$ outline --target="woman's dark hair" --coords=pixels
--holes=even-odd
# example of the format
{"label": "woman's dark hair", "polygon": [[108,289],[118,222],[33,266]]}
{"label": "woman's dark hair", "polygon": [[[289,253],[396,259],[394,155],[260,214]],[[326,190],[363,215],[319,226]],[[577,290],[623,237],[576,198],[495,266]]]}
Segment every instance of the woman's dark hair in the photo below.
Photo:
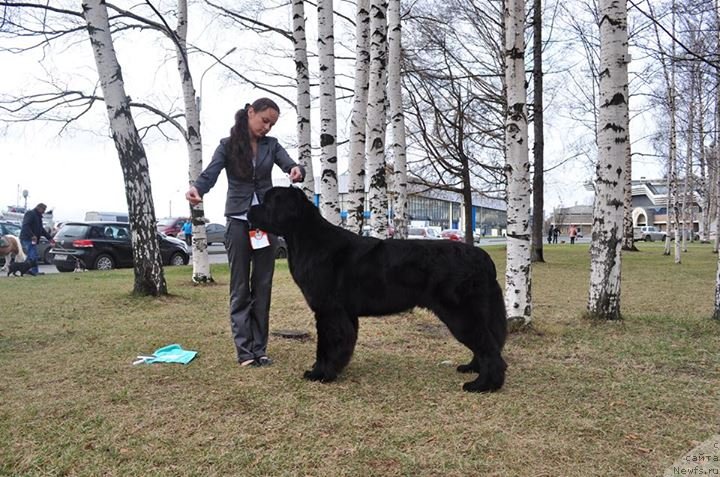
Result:
{"label": "woman's dark hair", "polygon": [[234,126],[231,128],[227,154],[228,160],[227,170],[236,177],[246,179],[252,177],[252,150],[250,142],[250,137],[248,125],[248,110],[251,106],[256,114],[268,109],[272,109],[280,113],[278,105],[272,100],[268,98],[259,98],[251,104],[246,104],[244,108],[236,112]]}

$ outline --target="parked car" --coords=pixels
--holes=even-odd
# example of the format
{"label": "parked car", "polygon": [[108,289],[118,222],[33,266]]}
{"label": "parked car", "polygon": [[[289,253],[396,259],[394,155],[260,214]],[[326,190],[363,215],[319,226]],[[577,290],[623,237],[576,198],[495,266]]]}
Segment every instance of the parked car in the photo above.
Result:
{"label": "parked car", "polygon": [[164,234],[172,237],[176,237],[181,231],[182,225],[187,221],[191,219],[187,217],[170,217],[158,220],[157,224],[157,228],[158,232],[164,233]]}
{"label": "parked car", "polygon": [[[205,226],[206,230],[207,240],[207,245],[211,245],[215,243],[224,243],[225,239],[225,233],[226,229],[225,225],[220,224],[216,223],[210,223]],[[185,233],[181,230],[176,234],[176,238],[184,240]]]}
{"label": "parked car", "polygon": [[15,235],[19,238],[21,229],[20,225],[7,221],[0,221],[0,235]]}
{"label": "parked car", "polygon": [[435,229],[428,227],[409,227],[407,239],[413,239],[436,240],[441,239],[440,235],[439,235]]}
{"label": "parked car", "polygon": [[642,240],[647,242],[651,242],[655,240],[665,240],[666,236],[666,232],[660,230],[655,226],[643,226],[639,227],[633,227],[633,240]]}
{"label": "parked car", "polygon": [[[52,248],[52,242],[43,237],[41,237],[37,245],[37,249],[39,260],[47,264],[52,262],[51,252]],[[5,221],[0,221],[0,235],[14,235],[18,237],[20,236],[21,227],[13,222]],[[4,265],[4,257],[0,257],[0,266]]]}
{"label": "parked car", "polygon": [[46,264],[52,264],[52,252],[54,244],[54,241],[47,240],[45,237],[41,237],[37,245],[37,253],[40,261]]}
{"label": "parked car", "polygon": [[446,239],[453,241],[464,241],[464,234],[460,230],[456,229],[446,229],[441,232],[441,238]]}
{"label": "parked car", "polygon": [[[112,222],[67,222],[57,233],[55,237],[55,245],[52,253],[53,263],[60,272],[69,272],[75,270],[78,260],[84,268],[106,270],[133,266],[132,246],[130,236],[130,229],[128,223]],[[186,265],[189,261],[189,249],[183,241],[158,232],[158,238],[162,260],[165,265]]]}

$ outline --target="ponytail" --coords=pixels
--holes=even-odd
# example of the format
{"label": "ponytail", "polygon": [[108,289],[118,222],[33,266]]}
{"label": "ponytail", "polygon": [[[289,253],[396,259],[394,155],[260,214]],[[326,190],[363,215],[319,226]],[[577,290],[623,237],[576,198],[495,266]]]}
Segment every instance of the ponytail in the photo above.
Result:
{"label": "ponytail", "polygon": [[249,108],[253,108],[254,112],[258,113],[270,108],[280,112],[278,105],[269,98],[260,98],[252,104],[247,103],[244,107],[236,112],[234,124],[230,131],[230,137],[228,145],[228,156],[229,162],[227,166],[227,171],[234,176],[241,179],[251,179],[253,172],[253,157],[248,124],[248,114]]}

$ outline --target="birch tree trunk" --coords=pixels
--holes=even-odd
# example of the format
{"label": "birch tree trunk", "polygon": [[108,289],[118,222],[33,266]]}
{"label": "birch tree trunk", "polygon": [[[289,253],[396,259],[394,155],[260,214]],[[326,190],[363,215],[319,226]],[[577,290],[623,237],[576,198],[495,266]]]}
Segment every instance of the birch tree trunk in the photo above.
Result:
{"label": "birch tree trunk", "polygon": [[530,324],[532,317],[531,282],[530,219],[531,215],[529,159],[528,154],[528,133],[524,57],[525,53],[524,36],[525,0],[506,0],[504,14],[505,36],[505,74],[507,105],[505,130],[507,194],[507,254],[505,299],[509,324],[513,328]]}
{"label": "birch tree trunk", "polygon": [[544,262],[543,247],[544,232],[543,228],[544,218],[544,122],[542,52],[542,0],[533,0],[533,76],[534,84],[533,111],[534,143],[533,148],[534,164],[533,187],[533,220],[531,262]]}
{"label": "birch tree trunk", "polygon": [[[663,60],[663,67],[668,87],[668,103],[670,110],[670,145],[668,163],[667,198],[667,233],[665,242],[664,255],[671,255],[671,235],[674,229],[675,243],[675,262],[680,264],[680,255],[678,238],[679,234],[679,229],[678,225],[679,219],[677,193],[677,139],[676,112],[675,55],[675,42],[671,40],[672,48],[670,58],[670,71],[668,79],[667,68]],[[672,7],[672,36],[675,37],[675,3],[673,0]],[[662,49],[659,37],[658,38],[658,47]],[[655,25],[656,36],[658,36],[657,30],[657,26]]]}
{"label": "birch tree trunk", "polygon": [[347,217],[345,227],[353,233],[361,234],[364,223],[365,195],[365,167],[366,131],[368,100],[368,86],[370,55],[369,49],[370,15],[369,17],[370,0],[358,0],[356,15],[356,54],[354,88],[354,96],[350,122],[350,142],[348,172],[348,192],[346,202]]}
{"label": "birch tree trunk", "polygon": [[318,21],[318,49],[320,73],[320,120],[321,130],[320,141],[321,151],[320,162],[321,166],[320,183],[320,209],[323,216],[330,222],[336,225],[340,225],[340,209],[338,197],[337,158],[337,128],[335,80],[334,30],[333,7],[333,0],[319,0],[317,5]]}
{"label": "birch tree trunk", "polygon": [[106,105],[110,126],[123,173],[131,228],[134,269],[134,284],[133,293],[139,295],[161,296],[167,294],[167,287],[162,266],[156,227],[156,223],[147,158],[130,110],[130,101],[125,92],[121,69],[114,50],[106,5],[104,0],[85,0],[82,4],[83,11]]}
{"label": "birch tree trunk", "polygon": [[[671,143],[671,159],[673,166],[670,178],[671,182],[669,191],[669,198],[672,198],[672,204],[674,231],[674,261],[677,265],[681,263],[680,234],[680,206],[678,180],[677,135],[677,104],[675,99],[677,94],[676,83],[676,66],[675,64],[676,52],[675,40],[671,41],[671,80],[673,96],[671,116],[671,133],[670,137]],[[673,40],[676,36],[675,19],[675,11],[676,5],[674,0],[672,1],[672,34]],[[670,237],[668,230],[668,238]]]}
{"label": "birch tree trunk", "polygon": [[315,191],[311,142],[311,119],[310,114],[311,106],[310,82],[307,50],[306,27],[306,21],[304,7],[304,0],[293,0],[292,6],[293,28],[292,35],[294,47],[294,59],[296,67],[297,95],[297,128],[298,152],[300,164],[305,168],[306,174],[302,186],[306,196],[314,203]]}
{"label": "birch tree trunk", "polygon": [[631,145],[629,133],[629,128],[630,122],[628,109],[628,115],[627,122],[628,126],[627,133],[627,140],[625,146],[625,169],[624,180],[625,184],[624,188],[623,219],[623,223],[622,242],[621,249],[628,251],[639,251],[634,244],[633,234],[632,203],[632,160]]}
{"label": "birch tree trunk", "polygon": [[394,169],[393,178],[393,221],[396,238],[405,238],[407,234],[407,172],[405,119],[403,109],[401,75],[401,66],[402,62],[401,51],[401,30],[400,0],[389,0],[387,12],[388,34],[388,94],[390,113],[391,136],[392,140],[390,147],[392,153]]}
{"label": "birch tree trunk", "polygon": [[370,27],[371,31],[368,112],[368,155],[366,169],[369,179],[368,201],[369,205],[371,234],[375,237],[383,239],[387,238],[387,217],[388,205],[385,160],[385,148],[386,110],[385,93],[387,65],[386,48],[387,42],[386,33],[387,23],[386,19],[387,7],[387,1],[381,0],[371,0],[370,19]]}
{"label": "birch tree trunk", "polygon": [[695,103],[694,94],[696,85],[694,72],[691,72],[690,85],[688,100],[688,113],[686,135],[686,158],[685,162],[683,191],[681,208],[682,216],[682,231],[681,235],[682,245],[682,251],[687,253],[687,245],[688,235],[692,235],[693,230],[691,230],[692,222],[689,221],[690,215],[688,207],[692,207],[692,193],[690,179],[693,168],[693,156],[694,136],[693,132],[694,122]]}
{"label": "birch tree trunk", "polygon": [[[700,181],[699,185],[700,201],[700,243],[709,243],[709,233],[710,217],[709,212],[710,196],[709,198],[710,189],[708,185],[706,173],[707,167],[707,159],[705,145],[704,112],[705,105],[702,94],[698,96],[698,108],[699,117],[698,121],[699,131],[699,167]],[[698,87],[699,91],[703,91],[703,74],[701,69],[698,70]]]}
{"label": "birch tree trunk", "polygon": [[598,137],[598,160],[596,171],[591,250],[591,266],[588,313],[591,318],[609,320],[621,320],[620,306],[621,288],[621,254],[624,201],[626,144],[628,140],[628,60],[627,5],[625,0],[600,0],[600,58],[599,79],[600,89]]}
{"label": "birch tree trunk", "polygon": [[[177,63],[183,94],[186,124],[185,137],[189,158],[189,183],[188,187],[194,183],[202,172],[202,145],[200,127],[200,112],[196,98],[192,75],[190,71],[187,50],[188,12],[187,0],[178,0],[178,22],[174,42],[176,49]],[[194,206],[189,206],[192,219],[192,261],[193,267],[192,282],[197,283],[208,283],[214,281],[211,274],[205,225],[207,221],[204,212],[204,204],[202,201]]]}

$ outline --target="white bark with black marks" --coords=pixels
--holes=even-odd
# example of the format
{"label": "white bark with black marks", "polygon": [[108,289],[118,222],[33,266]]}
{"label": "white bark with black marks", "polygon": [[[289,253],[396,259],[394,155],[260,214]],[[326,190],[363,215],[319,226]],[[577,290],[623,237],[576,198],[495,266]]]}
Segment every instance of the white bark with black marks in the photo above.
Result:
{"label": "white bark with black marks", "polygon": [[531,273],[531,185],[528,140],[527,98],[524,62],[525,54],[524,36],[525,18],[525,0],[507,0],[505,4],[504,20],[505,30],[505,73],[507,104],[505,128],[507,195],[507,253],[505,298],[508,320],[512,327],[528,325],[532,319]]}
{"label": "white bark with black marks", "polygon": [[374,237],[387,239],[388,223],[387,217],[388,205],[385,153],[386,113],[387,39],[387,1],[379,0],[371,0],[370,17],[370,69],[369,73],[368,126],[367,144],[368,152],[366,167],[366,172],[369,177],[368,200],[369,204],[371,233]]}
{"label": "white bark with black marks", "polygon": [[299,162],[305,168],[306,174],[302,186],[307,198],[314,201],[315,191],[312,157],[311,138],[311,102],[309,68],[307,51],[306,24],[304,0],[293,0],[292,7],[293,26],[292,35],[294,47],[294,58],[296,69],[297,93],[297,133]]}
{"label": "white bark with black marks", "polygon": [[626,182],[624,167],[627,152],[628,130],[628,61],[627,5],[625,1],[600,0],[600,58],[599,81],[600,86],[598,124],[598,162],[596,167],[595,194],[592,229],[590,285],[589,289],[588,312],[592,318],[608,320],[621,320],[620,300],[621,296],[621,250],[623,229],[624,193]]}
{"label": "white bark with black marks", "polygon": [[388,96],[391,133],[391,140],[390,149],[393,160],[393,208],[393,222],[396,238],[405,238],[407,234],[408,215],[407,210],[407,181],[406,132],[402,93],[401,75],[402,53],[401,4],[401,0],[389,0],[387,12],[388,36]]}
{"label": "white bark with black marks", "polygon": [[348,190],[346,202],[347,217],[345,227],[353,233],[361,234],[364,223],[365,195],[365,161],[368,97],[368,86],[370,57],[369,46],[370,22],[370,0],[358,0],[356,14],[356,51],[353,106],[350,119],[348,179]]}
{"label": "white bark with black marks", "polygon": [[318,49],[320,72],[320,143],[321,149],[320,162],[321,166],[320,183],[320,210],[325,219],[336,225],[341,225],[338,191],[337,162],[337,121],[335,83],[334,26],[333,15],[333,0],[319,0],[317,5],[318,19]]}
{"label": "white bark with black marks", "polygon": [[130,110],[129,99],[125,92],[121,69],[114,50],[106,6],[104,0],[85,0],[82,5],[83,11],[106,105],[110,126],[122,169],[125,185],[131,231],[134,267],[134,294],[158,296],[167,294],[167,286],[165,281],[156,229],[156,223],[147,158]]}
{"label": "white bark with black marks", "polygon": [[[174,43],[176,48],[177,64],[181,82],[186,124],[185,137],[189,158],[189,165],[188,174],[189,186],[195,182],[201,173],[203,168],[201,135],[200,128],[200,112],[195,97],[195,90],[192,76],[190,71],[187,50],[188,13],[187,0],[178,0],[178,21]],[[205,225],[206,222],[203,201],[194,206],[189,206],[192,219],[192,263],[193,267],[192,278],[193,283],[206,283],[214,281],[211,273]]]}

